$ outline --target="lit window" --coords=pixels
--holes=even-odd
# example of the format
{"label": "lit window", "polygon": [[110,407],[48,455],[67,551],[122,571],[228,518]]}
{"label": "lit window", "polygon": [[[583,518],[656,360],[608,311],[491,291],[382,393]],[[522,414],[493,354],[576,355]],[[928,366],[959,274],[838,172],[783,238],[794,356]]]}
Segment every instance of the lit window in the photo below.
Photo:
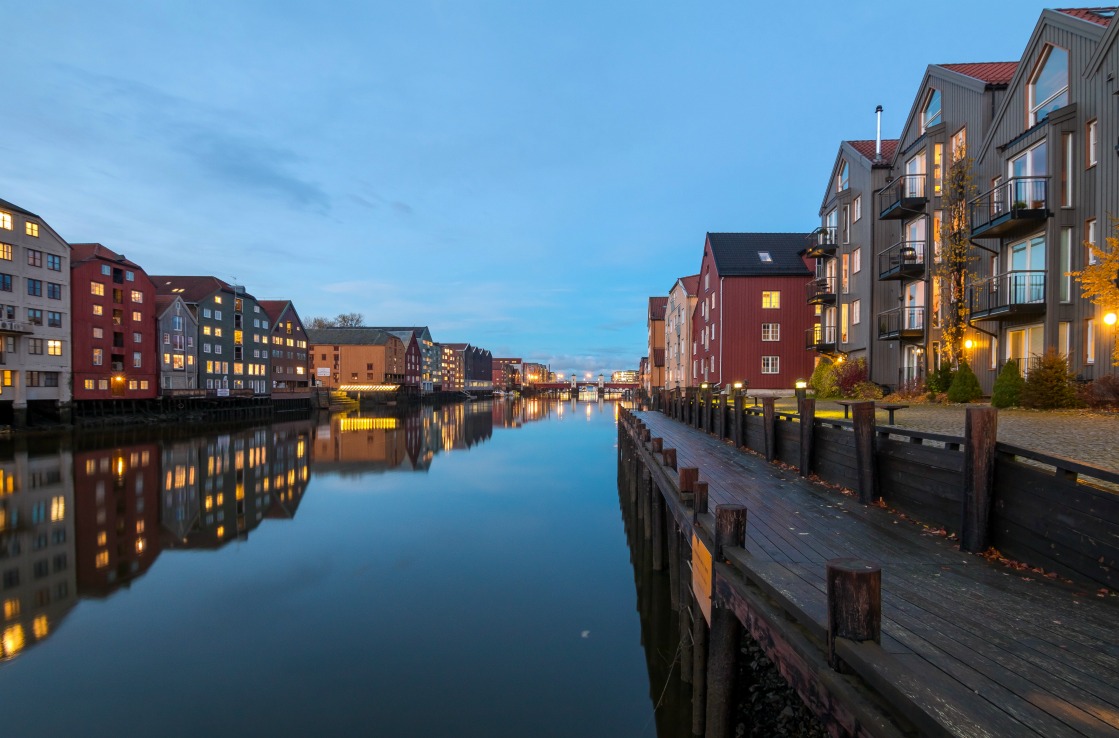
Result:
{"label": "lit window", "polygon": [[91,293],[93,295],[100,296],[104,296],[105,292],[105,287],[103,283],[97,282],[95,281],[90,283]]}
{"label": "lit window", "polygon": [[780,309],[780,291],[762,291],[762,309]]}
{"label": "lit window", "polygon": [[1033,125],[1047,117],[1049,113],[1068,104],[1069,66],[1068,50],[1051,45],[1046,47],[1033,74],[1030,78],[1027,89],[1029,112],[1029,124]]}
{"label": "lit window", "polygon": [[92,315],[99,316],[103,315],[103,306],[95,304],[92,307]]}
{"label": "lit window", "polygon": [[95,562],[96,568],[103,568],[109,565],[109,555],[107,551],[101,551],[96,554]]}
{"label": "lit window", "polygon": [[6,212],[0,211],[0,228],[8,230],[12,230],[12,218],[11,214]]}
{"label": "lit window", "polygon": [[142,313],[139,311],[132,311],[132,320],[136,322],[141,322],[143,319]]}
{"label": "lit window", "polygon": [[214,299],[214,303],[217,304],[222,304],[222,297],[220,296],[215,296]]}
{"label": "lit window", "polygon": [[85,390],[95,390],[95,381],[91,379],[85,379],[83,385]]}
{"label": "lit window", "polygon": [[12,250],[13,248],[11,244],[0,243],[0,259],[11,261],[12,259]]}
{"label": "lit window", "polygon": [[92,364],[95,366],[101,366],[103,363],[103,349],[97,348],[92,350]]}
{"label": "lit window", "polygon": [[28,221],[25,224],[25,229],[26,235],[33,237],[39,237],[39,224]]}
{"label": "lit window", "polygon": [[131,298],[132,302],[137,303],[143,303],[143,292],[136,290],[131,290]]}
{"label": "lit window", "polygon": [[47,351],[48,355],[57,356],[62,356],[62,340],[47,340]]}
{"label": "lit window", "polygon": [[927,98],[921,114],[922,126],[922,132],[928,127],[936,125],[940,123],[942,119],[942,100],[940,91],[935,89],[931,89]]}

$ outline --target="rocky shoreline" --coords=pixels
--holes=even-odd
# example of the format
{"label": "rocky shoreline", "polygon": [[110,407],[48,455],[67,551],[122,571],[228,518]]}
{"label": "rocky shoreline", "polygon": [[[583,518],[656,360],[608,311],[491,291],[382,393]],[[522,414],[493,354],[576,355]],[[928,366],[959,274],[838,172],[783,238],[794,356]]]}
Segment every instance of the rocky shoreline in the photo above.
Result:
{"label": "rocky shoreline", "polygon": [[736,738],[772,738],[776,736],[787,736],[791,738],[826,738],[828,734],[825,728],[803,703],[795,691],[785,681],[754,639],[744,632],[741,645],[740,672],[738,676],[738,714],[736,722]]}

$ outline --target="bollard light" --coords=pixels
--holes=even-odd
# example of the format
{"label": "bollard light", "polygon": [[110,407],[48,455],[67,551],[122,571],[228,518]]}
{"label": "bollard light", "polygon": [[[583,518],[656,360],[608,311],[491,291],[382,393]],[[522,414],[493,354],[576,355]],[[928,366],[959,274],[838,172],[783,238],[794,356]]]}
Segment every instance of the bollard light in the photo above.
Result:
{"label": "bollard light", "polygon": [[807,389],[807,382],[804,380],[798,380],[795,384],[795,389]]}

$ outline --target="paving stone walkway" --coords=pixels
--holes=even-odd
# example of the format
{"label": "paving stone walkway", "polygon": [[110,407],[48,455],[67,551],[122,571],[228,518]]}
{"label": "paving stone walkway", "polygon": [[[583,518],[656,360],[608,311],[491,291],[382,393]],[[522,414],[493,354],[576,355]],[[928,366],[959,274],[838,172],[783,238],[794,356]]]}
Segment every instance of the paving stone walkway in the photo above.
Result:
{"label": "paving stone walkway", "polygon": [[[1119,413],[1092,412],[1084,410],[1040,411],[1017,409],[1005,409],[998,412],[998,440],[1044,453],[1069,458],[1119,472]],[[895,425],[899,427],[963,437],[966,405],[914,405],[896,412]],[[816,417],[843,417],[843,408],[832,401],[817,401]],[[777,411],[796,412],[795,398],[780,398],[776,404]],[[881,409],[877,412],[879,425],[887,424],[887,413]]]}

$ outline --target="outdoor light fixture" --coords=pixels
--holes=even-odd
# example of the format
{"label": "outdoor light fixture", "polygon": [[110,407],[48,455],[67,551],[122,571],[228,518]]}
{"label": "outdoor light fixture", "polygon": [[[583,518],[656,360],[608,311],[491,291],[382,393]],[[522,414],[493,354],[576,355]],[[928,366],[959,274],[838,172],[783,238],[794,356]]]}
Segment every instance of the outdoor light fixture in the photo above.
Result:
{"label": "outdoor light fixture", "polygon": [[797,380],[795,383],[795,389],[807,389],[807,381],[803,380]]}
{"label": "outdoor light fixture", "polygon": [[974,344],[974,343],[971,339],[967,339],[964,343],[964,347],[969,350],[973,348]]}
{"label": "outdoor light fixture", "polygon": [[1103,322],[1107,325],[1111,326],[1116,324],[1117,320],[1117,314],[1114,312],[1110,312],[1105,314],[1103,318]]}
{"label": "outdoor light fixture", "polygon": [[733,383],[733,388],[737,390],[738,390],[742,389],[743,385],[744,384],[741,381]]}
{"label": "outdoor light fixture", "polygon": [[700,388],[705,390],[709,388],[709,384],[707,382],[703,382],[702,384],[701,382]]}

